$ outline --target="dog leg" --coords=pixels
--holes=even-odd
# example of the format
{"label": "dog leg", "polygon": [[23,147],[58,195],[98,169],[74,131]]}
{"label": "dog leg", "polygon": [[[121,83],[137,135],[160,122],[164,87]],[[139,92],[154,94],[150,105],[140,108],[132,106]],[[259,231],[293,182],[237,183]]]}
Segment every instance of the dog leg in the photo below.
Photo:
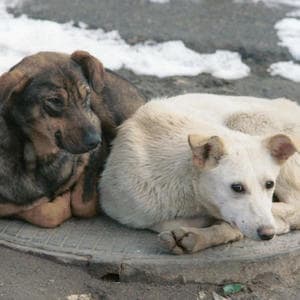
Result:
{"label": "dog leg", "polygon": [[282,202],[276,202],[272,204],[272,212],[274,216],[276,225],[276,234],[279,235],[287,233],[291,231],[290,225],[286,219],[289,215],[291,215],[293,210],[290,204]]}
{"label": "dog leg", "polygon": [[85,174],[83,174],[78,181],[73,189],[71,193],[71,205],[72,215],[78,217],[85,218],[89,218],[94,216],[97,215],[98,211],[98,197],[97,192],[95,186],[95,189],[89,198],[84,201],[84,180]]}
{"label": "dog leg", "polygon": [[[159,235],[160,240],[171,252],[175,254],[194,253],[210,247],[242,239],[243,237],[242,233],[236,228],[234,228],[227,223],[223,222],[206,228],[186,227],[178,225],[178,227],[174,230],[173,223],[169,231],[163,231]],[[166,230],[166,224],[161,223],[161,229]],[[159,225],[155,225],[153,229],[157,230],[159,229]]]}
{"label": "dog leg", "polygon": [[4,204],[1,203],[0,206],[0,217],[9,216],[17,214],[24,211],[24,210],[28,210],[32,209],[37,206],[38,206],[47,202],[49,202],[49,199],[45,197],[42,198],[36,201],[32,204],[26,206],[22,206],[8,203]]}
{"label": "dog leg", "polygon": [[41,227],[48,228],[52,228],[56,227],[61,224],[72,216],[71,212],[70,201],[70,192],[67,192],[62,195],[57,197],[54,201],[45,203],[35,207],[32,209],[24,211],[15,216],[22,219],[30,223]]}
{"label": "dog leg", "polygon": [[295,203],[275,202],[272,206],[272,211],[276,221],[276,230],[277,234],[283,234],[288,232],[291,230],[295,230],[300,229],[300,206]]}

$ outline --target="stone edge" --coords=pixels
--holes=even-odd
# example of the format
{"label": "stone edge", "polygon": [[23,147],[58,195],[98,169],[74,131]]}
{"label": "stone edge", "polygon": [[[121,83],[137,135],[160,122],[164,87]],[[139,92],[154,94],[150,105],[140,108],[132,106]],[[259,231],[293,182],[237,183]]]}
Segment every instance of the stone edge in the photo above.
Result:
{"label": "stone edge", "polygon": [[127,258],[124,256],[111,256],[103,255],[102,258],[69,253],[30,247],[23,245],[19,245],[5,240],[1,240],[0,245],[16,250],[52,259],[58,262],[77,265],[84,267],[94,276],[98,278],[102,278],[112,274],[117,276],[121,281],[128,282],[132,281],[155,282],[159,283],[164,282],[179,282],[184,283],[191,282],[211,284],[221,284],[227,282],[236,282],[245,283],[251,281],[260,275],[267,273],[272,273],[282,277],[288,276],[300,271],[300,249],[293,251],[255,259],[235,259],[230,261],[226,260],[208,264],[198,263],[196,259],[186,260],[176,260],[176,256],[172,257],[165,257],[165,259],[149,258]]}

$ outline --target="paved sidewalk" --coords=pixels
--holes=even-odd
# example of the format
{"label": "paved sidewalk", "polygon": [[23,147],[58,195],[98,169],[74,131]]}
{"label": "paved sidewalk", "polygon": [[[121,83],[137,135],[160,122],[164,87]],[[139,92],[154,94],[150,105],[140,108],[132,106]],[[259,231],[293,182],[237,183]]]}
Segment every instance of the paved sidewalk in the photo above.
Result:
{"label": "paved sidewalk", "polygon": [[187,255],[177,256],[168,254],[161,246],[158,241],[155,233],[130,229],[123,227],[102,215],[97,218],[86,220],[71,220],[56,229],[41,229],[20,221],[0,220],[0,244],[23,251],[46,255],[61,261],[87,266],[88,265],[98,277],[114,276],[123,281],[168,282],[177,282],[182,283],[191,282],[217,284],[225,282],[248,282],[260,275],[270,272],[279,276],[293,275],[295,271],[300,270],[300,231],[277,237],[273,241],[262,242],[246,240],[209,249],[193,255]]}
{"label": "paved sidewalk", "polygon": [[[93,299],[141,299],[145,300],[160,299],[212,299],[212,291],[219,291],[224,281],[229,282],[239,281],[246,284],[247,290],[231,299],[300,300],[300,232],[295,232],[268,242],[243,241],[207,250],[198,254],[178,257],[167,254],[159,245],[155,234],[145,231],[134,231],[120,226],[104,217],[90,220],[71,220],[59,228],[50,230],[40,229],[18,221],[0,220],[0,280],[0,300],[64,299],[73,294],[87,294]],[[239,52],[244,62],[251,67],[251,75],[243,79],[232,81],[217,79],[205,74],[192,77],[178,76],[161,79],[151,76],[140,76],[124,69],[118,72],[137,85],[147,97],[173,95],[189,92],[204,92],[226,94],[259,96],[273,98],[285,96],[300,103],[300,84],[278,77],[271,77],[267,70],[270,64],[278,61],[292,59],[287,49],[279,46],[274,24],[284,17],[290,9],[286,7],[268,7],[263,4],[238,3],[228,0],[171,0],[170,4],[160,5],[151,3],[147,0],[112,0],[108,1],[90,0],[27,0],[17,13],[25,13],[32,17],[64,22],[72,20],[85,22],[91,28],[116,29],[127,42],[132,44],[152,39],[158,41],[183,40],[188,47],[203,53],[210,53],[218,49],[226,49]],[[72,264],[58,264],[44,257]],[[37,257],[23,252],[36,253]],[[185,284],[181,282],[198,282]]]}

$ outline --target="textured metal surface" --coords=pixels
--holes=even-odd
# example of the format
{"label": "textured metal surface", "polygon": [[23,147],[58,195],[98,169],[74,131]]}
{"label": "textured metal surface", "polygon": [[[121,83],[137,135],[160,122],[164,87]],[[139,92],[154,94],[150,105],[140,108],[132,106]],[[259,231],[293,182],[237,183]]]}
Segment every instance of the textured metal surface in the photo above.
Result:
{"label": "textured metal surface", "polygon": [[[133,230],[120,226],[104,216],[88,220],[78,220],[72,219],[56,229],[41,229],[20,221],[0,219],[0,243],[13,248],[36,253],[49,255],[70,262],[87,262],[103,275],[107,271],[118,273],[126,280],[135,279],[145,279],[149,281],[159,279],[171,281],[189,281],[208,282],[216,280],[220,281],[237,279],[236,274],[241,275],[247,268],[247,280],[260,273],[269,269],[275,272],[286,272],[281,265],[291,268],[291,272],[300,268],[300,232],[294,232],[266,242],[258,242],[247,240],[209,249],[193,255],[174,256],[167,253],[160,245],[155,234],[151,232]],[[291,263],[292,267],[283,262],[285,258]],[[253,269],[250,273],[251,265]]]}

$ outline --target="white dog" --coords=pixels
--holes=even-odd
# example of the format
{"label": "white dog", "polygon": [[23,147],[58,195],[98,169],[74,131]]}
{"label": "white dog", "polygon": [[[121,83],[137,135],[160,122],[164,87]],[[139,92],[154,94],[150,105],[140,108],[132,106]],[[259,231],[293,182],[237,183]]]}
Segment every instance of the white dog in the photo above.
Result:
{"label": "white dog", "polygon": [[[142,107],[127,121],[120,128],[100,183],[101,206],[107,214],[121,223],[136,228],[147,228],[161,233],[160,237],[173,252],[178,254],[195,252],[208,247],[240,239],[243,234],[254,239],[271,239],[275,233],[283,233],[298,227],[299,218],[295,210],[297,192],[300,191],[300,183],[296,177],[300,163],[298,154],[289,159],[296,151],[295,136],[300,135],[300,108],[292,102],[282,99],[271,101],[265,99],[201,94],[190,94],[163,100],[153,100]],[[281,200],[289,203],[273,203],[274,218],[272,212],[272,198],[279,173],[275,195]],[[224,221],[215,223],[216,219]],[[299,159],[299,165],[294,165]]]}

